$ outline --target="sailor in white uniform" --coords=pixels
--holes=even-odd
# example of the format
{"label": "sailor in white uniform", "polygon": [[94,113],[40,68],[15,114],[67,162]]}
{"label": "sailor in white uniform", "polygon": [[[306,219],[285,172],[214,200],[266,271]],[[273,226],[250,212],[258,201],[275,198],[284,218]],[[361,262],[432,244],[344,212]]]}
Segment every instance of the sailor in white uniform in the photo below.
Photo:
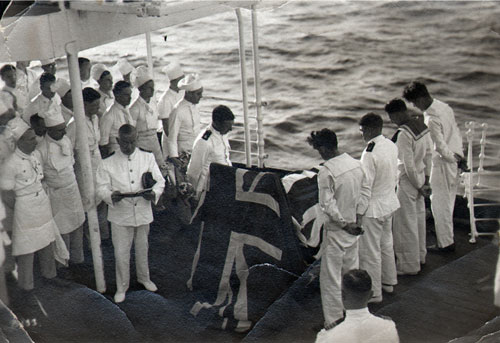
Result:
{"label": "sailor in white uniform", "polygon": [[106,156],[119,148],[117,140],[118,136],[118,131],[121,126],[125,124],[134,124],[130,114],[129,107],[131,100],[131,85],[125,81],[118,81],[114,86],[113,90],[114,96],[114,103],[111,107],[99,120],[100,136],[99,146]]}
{"label": "sailor in white uniform", "polygon": [[199,134],[194,143],[191,158],[187,170],[187,176],[188,180],[193,186],[196,193],[195,197],[199,200],[202,193],[209,189],[209,169],[211,163],[216,163],[231,166],[230,155],[230,146],[228,140],[227,135],[232,129],[234,122],[234,115],[228,107],[223,105],[216,106],[212,113],[212,124]]}
{"label": "sailor in white uniform", "polygon": [[44,73],[48,73],[53,75],[56,76],[57,66],[54,58],[49,58],[51,59],[40,60],[41,66],[43,72],[42,74],[38,76],[30,85],[28,99],[29,103],[30,102],[40,93],[40,78],[43,74]]}
{"label": "sailor in white uniform", "polygon": [[453,227],[453,214],[458,182],[459,166],[465,169],[465,165],[461,134],[455,120],[455,116],[451,107],[445,103],[430,96],[425,85],[419,82],[413,82],[402,92],[405,99],[411,102],[424,113],[425,124],[429,127],[431,137],[433,142],[432,163],[430,182],[432,191],[431,200],[431,207],[434,218],[437,241],[437,246],[430,249],[430,251],[451,252],[455,251]]}
{"label": "sailor in white uniform", "polygon": [[[120,148],[104,160],[97,173],[97,193],[109,206],[108,219],[111,223],[112,231],[112,240],[115,253],[117,290],[113,300],[118,303],[124,301],[126,292],[129,286],[130,274],[130,248],[135,240],[135,249],[137,280],[148,290],[154,292],[158,289],[150,278],[148,263],[148,243],[149,225],[153,220],[151,205],[152,201],[156,203],[163,191],[165,182],[157,165],[153,154],[136,148],[137,138],[137,131],[133,126],[126,124],[120,128],[118,141]],[[151,173],[156,183],[148,190],[135,197],[127,197],[126,194],[143,191],[142,175],[147,172]]]}
{"label": "sailor in white uniform", "polygon": [[16,68],[12,65],[8,64],[3,66],[0,70],[0,76],[4,84],[1,94],[2,101],[7,102],[9,107],[13,108],[17,113],[17,115],[22,115],[27,104],[26,99],[22,93],[18,91],[17,86],[17,73]]}
{"label": "sailor in white uniform", "polygon": [[345,320],[340,324],[329,330],[324,329],[319,332],[316,339],[316,343],[399,343],[399,336],[395,324],[391,319],[378,317],[371,314],[368,309],[367,304],[372,295],[371,286],[371,279],[368,273],[364,270],[354,269],[346,273],[342,279],[342,293],[346,310]]}
{"label": "sailor in white uniform", "polygon": [[38,114],[42,118],[61,115],[61,100],[59,96],[56,92],[57,87],[55,75],[45,73],[40,76],[40,88],[41,92],[33,99],[25,110],[22,118],[29,124],[31,115]]}
{"label": "sailor in white uniform", "polygon": [[154,95],[154,82],[149,73],[148,68],[144,66],[137,67],[137,75],[135,85],[139,91],[139,96],[135,102],[130,106],[130,113],[132,120],[138,131],[138,139],[137,143],[140,148],[153,152],[157,163],[162,169],[164,165],[164,160],[160,144],[157,137],[158,124],[158,120],[163,118],[159,116],[157,105]]}
{"label": "sailor in white uniform", "polygon": [[393,246],[392,225],[393,214],[400,206],[395,190],[397,182],[397,159],[398,153],[396,145],[381,134],[383,123],[382,119],[378,114],[368,113],[360,119],[360,128],[364,140],[368,143],[366,148],[363,152],[361,158],[365,175],[361,191],[360,199],[357,209],[358,221],[365,230],[359,241],[359,248],[360,268],[365,270],[370,274],[372,281],[373,297],[372,302],[382,302],[382,288],[390,294],[393,290],[393,286],[397,284],[397,278]]}
{"label": "sailor in white uniform", "polygon": [[323,253],[321,259],[320,282],[321,298],[325,323],[325,328],[330,328],[339,320],[343,318],[343,312],[344,308],[341,295],[341,286],[342,274],[349,270],[358,268],[359,264],[358,253],[358,238],[362,231],[356,223],[356,209],[359,199],[361,185],[364,175],[361,162],[344,153],[339,152],[336,134],[328,129],[312,132],[307,141],[318,151],[325,161],[320,168],[318,175],[319,206],[326,217],[323,236],[322,247]]}
{"label": "sailor in white uniform", "polygon": [[18,266],[18,286],[26,291],[34,288],[33,267],[34,254],[37,253],[40,261],[41,273],[45,278],[52,278],[56,276],[56,272],[53,243],[57,232],[57,227],[53,217],[49,198],[43,189],[41,181],[44,176],[40,160],[36,151],[36,140],[34,131],[23,121],[19,121],[12,128],[13,135],[17,141],[17,147],[15,151],[5,162],[2,166],[0,188],[4,190],[14,190],[16,198],[15,202],[12,234],[13,254],[16,258]]}
{"label": "sailor in white uniform", "polygon": [[70,252],[70,260],[74,263],[81,263],[84,261],[83,248],[83,224],[85,220],[85,215],[73,167],[74,163],[73,147],[71,141],[66,135],[66,125],[63,117],[60,115],[55,117],[50,117],[45,119],[45,124],[47,128],[47,133],[38,145],[37,150],[40,156],[44,172],[44,183],[47,187],[47,191],[50,199],[53,217],[65,242],[67,248]]}
{"label": "sailor in white uniform", "polygon": [[169,87],[161,96],[158,105],[158,111],[162,119],[163,134],[162,137],[162,146],[163,154],[166,158],[168,155],[168,150],[166,142],[169,134],[169,123],[168,125],[169,118],[176,104],[184,98],[185,90],[180,90],[178,84],[184,77],[184,73],[179,64],[175,62],[171,62],[164,70],[168,77],[170,82]]}
{"label": "sailor in white uniform", "polygon": [[200,115],[197,106],[202,97],[203,91],[203,87],[197,76],[190,74],[182,79],[179,83],[179,88],[185,91],[184,98],[176,105],[169,118],[169,134],[167,140],[167,146],[169,157],[177,166],[182,165],[178,157],[183,153],[191,154],[194,141],[201,130],[200,125]]}
{"label": "sailor in white uniform", "polygon": [[425,206],[424,197],[428,197],[430,193],[429,179],[431,164],[431,150],[428,144],[429,131],[426,125],[418,119],[410,117],[405,102],[401,99],[394,99],[385,106],[385,110],[393,123],[400,127],[391,140],[398,146],[398,182],[397,195],[401,206],[395,213],[393,223],[394,248],[398,275],[415,275],[421,270],[421,264],[425,264],[426,252],[426,245]]}

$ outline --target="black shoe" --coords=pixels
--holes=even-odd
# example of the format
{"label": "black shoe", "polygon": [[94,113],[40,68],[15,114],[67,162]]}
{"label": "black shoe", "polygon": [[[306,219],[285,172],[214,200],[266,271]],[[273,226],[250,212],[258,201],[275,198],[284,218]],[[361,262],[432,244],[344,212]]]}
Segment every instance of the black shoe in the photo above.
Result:
{"label": "black shoe", "polygon": [[456,248],[454,243],[452,244],[442,248],[435,245],[434,245],[427,247],[427,251],[429,252],[438,253],[450,253],[455,252]]}

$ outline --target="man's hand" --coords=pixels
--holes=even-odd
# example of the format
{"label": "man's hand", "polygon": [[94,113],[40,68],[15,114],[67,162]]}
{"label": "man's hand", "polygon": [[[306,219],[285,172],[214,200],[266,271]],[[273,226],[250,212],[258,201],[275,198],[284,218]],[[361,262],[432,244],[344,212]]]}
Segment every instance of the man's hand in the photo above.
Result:
{"label": "man's hand", "polygon": [[181,168],[182,167],[182,163],[180,159],[177,157],[171,157],[170,159],[173,164],[178,168]]}
{"label": "man's hand", "polygon": [[470,172],[469,168],[468,168],[466,159],[457,154],[455,154],[455,157],[457,161],[457,167],[464,172]]}
{"label": "man's hand", "polygon": [[114,191],[111,196],[111,199],[113,203],[114,204],[122,200],[125,197],[118,191]]}
{"label": "man's hand", "polygon": [[352,235],[357,236],[363,234],[364,232],[360,226],[356,223],[348,223],[344,228],[343,226],[343,230]]}
{"label": "man's hand", "polygon": [[428,198],[431,194],[431,190],[430,185],[426,184],[425,184],[419,189],[418,190],[419,194],[426,198]]}
{"label": "man's hand", "polygon": [[148,190],[150,191],[144,192],[140,195],[146,200],[149,201],[153,201],[155,198],[155,194],[152,190]]}

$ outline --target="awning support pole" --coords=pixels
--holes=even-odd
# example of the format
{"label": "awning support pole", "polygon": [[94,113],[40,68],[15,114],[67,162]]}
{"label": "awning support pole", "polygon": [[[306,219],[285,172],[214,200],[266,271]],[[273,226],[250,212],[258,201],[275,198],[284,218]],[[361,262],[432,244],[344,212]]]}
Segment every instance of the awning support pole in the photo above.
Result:
{"label": "awning support pole", "polygon": [[265,155],[264,148],[264,142],[263,121],[262,108],[261,87],[260,74],[259,51],[258,32],[257,17],[257,13],[255,5],[252,5],[252,25],[253,47],[254,82],[255,90],[256,116],[257,118],[258,158],[258,167],[262,168],[264,164]]}
{"label": "awning support pole", "polygon": [[67,55],[68,66],[71,86],[74,116],[76,127],[76,147],[79,153],[76,156],[82,169],[84,198],[90,199],[90,209],[87,214],[91,245],[95,277],[96,281],[96,288],[98,292],[103,293],[106,291],[106,286],[104,276],[100,234],[95,201],[95,193],[89,146],[88,144],[87,131],[85,120],[82,91],[78,61],[78,50],[75,42],[68,42],[65,48]]}
{"label": "awning support pole", "polygon": [[147,54],[147,60],[149,76],[154,79],[153,64],[152,50],[151,37],[151,32],[149,31],[144,35],[146,36]]}
{"label": "awning support pole", "polygon": [[246,63],[245,50],[244,30],[242,18],[241,14],[241,10],[239,8],[235,10],[238,22],[239,42],[239,50],[240,62],[241,74],[242,96],[243,103],[244,125],[245,148],[246,162],[246,167],[252,167],[251,154],[251,149],[250,140],[251,140],[249,123],[248,120],[248,99]]}

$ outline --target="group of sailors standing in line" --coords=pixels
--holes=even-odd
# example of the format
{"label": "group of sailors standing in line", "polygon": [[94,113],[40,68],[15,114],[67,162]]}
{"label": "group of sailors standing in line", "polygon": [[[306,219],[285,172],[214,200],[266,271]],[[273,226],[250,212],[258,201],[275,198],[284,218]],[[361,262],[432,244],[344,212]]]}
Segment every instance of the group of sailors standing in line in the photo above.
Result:
{"label": "group of sailors standing in line", "polygon": [[[87,136],[99,223],[102,239],[109,238],[108,222],[111,223],[111,238],[115,252],[116,284],[115,303],[124,301],[130,278],[129,265],[131,245],[135,244],[137,279],[150,292],[158,289],[149,276],[148,257],[148,241],[149,225],[153,220],[152,203],[159,205],[166,183],[175,186],[180,181],[175,179],[178,175],[191,185],[193,204],[203,195],[207,187],[209,165],[213,162],[230,165],[227,135],[234,122],[234,115],[228,107],[220,105],[213,109],[211,125],[202,131],[197,105],[202,97],[203,88],[198,75],[184,73],[179,63],[171,63],[163,70],[170,84],[157,103],[155,97],[155,83],[146,66],[133,67],[127,60],[119,60],[116,66],[123,78],[114,83],[111,69],[100,63],[93,64],[87,58],[79,57],[79,65]],[[86,215],[94,202],[87,198],[83,188],[83,174],[78,155],[82,153],[77,145],[71,86],[67,80],[56,76],[57,64],[52,59],[41,61],[43,73],[38,77],[25,61],[4,65],[0,70],[0,76],[5,84],[0,93],[0,227],[1,231],[0,262],[8,275],[14,275],[21,290],[29,292],[34,288],[33,264],[35,253],[39,259],[41,275],[48,280],[57,276],[56,261],[77,265],[83,262],[83,231]],[[5,279],[0,288],[5,290]]]}
{"label": "group of sailors standing in line", "polygon": [[[374,112],[364,115],[359,122],[361,134],[367,145],[359,160],[339,151],[337,138],[334,131],[327,129],[312,132],[308,141],[325,161],[320,168],[318,175],[319,200],[320,208],[327,218],[322,245],[323,252],[320,270],[320,286],[325,328],[318,333],[317,342],[399,342],[397,332],[393,322],[376,320],[369,326],[367,303],[380,303],[383,298],[383,292],[393,293],[399,275],[417,275],[425,264],[427,251],[450,253],[455,251],[453,228],[453,212],[460,169],[466,170],[461,136],[452,108],[445,103],[431,96],[423,83],[415,81],[404,88],[403,98],[396,98],[385,104],[385,110],[390,120],[399,127],[391,140],[382,135],[383,118]],[[348,307],[343,302],[343,280],[349,271],[359,274],[358,268],[366,272],[371,280],[370,294],[362,307]],[[430,197],[438,245],[426,247],[426,216],[424,198]],[[407,109],[407,101],[423,112],[423,116],[413,114]],[[366,292],[360,292],[361,297],[366,296]]]}

